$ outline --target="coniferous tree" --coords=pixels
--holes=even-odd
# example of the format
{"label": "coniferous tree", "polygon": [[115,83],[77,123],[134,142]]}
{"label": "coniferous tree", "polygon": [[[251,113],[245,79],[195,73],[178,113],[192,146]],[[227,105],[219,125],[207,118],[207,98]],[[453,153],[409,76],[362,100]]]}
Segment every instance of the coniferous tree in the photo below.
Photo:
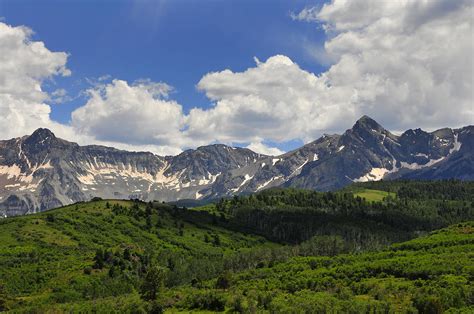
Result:
{"label": "coniferous tree", "polygon": [[101,249],[97,249],[96,252],[94,259],[94,263],[95,262],[93,267],[96,269],[102,269],[104,266],[104,251]]}
{"label": "coniferous tree", "polygon": [[146,273],[141,289],[142,294],[142,298],[149,301],[151,300],[155,300],[158,293],[162,288],[164,286],[164,282],[166,278],[166,269],[160,266],[152,265]]}

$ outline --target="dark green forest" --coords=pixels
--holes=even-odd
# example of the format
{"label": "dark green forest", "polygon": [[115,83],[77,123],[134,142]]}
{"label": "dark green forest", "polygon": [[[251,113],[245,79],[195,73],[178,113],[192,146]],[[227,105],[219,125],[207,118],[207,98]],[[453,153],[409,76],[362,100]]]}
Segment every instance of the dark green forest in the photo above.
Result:
{"label": "dark green forest", "polygon": [[28,216],[0,219],[0,310],[29,313],[93,312],[106,313],[149,313],[198,311],[252,313],[413,313],[474,312],[474,182],[450,181],[400,181],[359,183],[335,192],[320,192],[291,189],[271,189],[255,194],[224,199],[200,207],[188,208],[158,201],[145,203],[138,200],[106,200],[96,199]]}

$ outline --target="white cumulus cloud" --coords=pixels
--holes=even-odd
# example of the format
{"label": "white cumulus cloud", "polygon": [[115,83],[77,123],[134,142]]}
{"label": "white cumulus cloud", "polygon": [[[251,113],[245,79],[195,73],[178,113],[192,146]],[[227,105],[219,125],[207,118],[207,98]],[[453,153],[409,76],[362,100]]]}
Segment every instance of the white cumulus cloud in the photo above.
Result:
{"label": "white cumulus cloud", "polygon": [[40,126],[55,127],[61,127],[60,125],[51,121],[49,116],[51,109],[45,102],[49,97],[41,88],[42,82],[57,75],[67,76],[71,73],[66,67],[68,55],[63,52],[52,52],[46,48],[43,42],[37,41],[31,41],[32,30],[23,26],[13,27],[0,21],[0,126],[0,138],[8,138],[25,135]]}
{"label": "white cumulus cloud", "polygon": [[[51,108],[47,103],[59,103],[70,98],[65,89],[57,89],[49,95],[41,89],[44,82],[56,76],[67,76],[72,73],[66,67],[68,54],[64,52],[51,52],[43,42],[31,40],[33,31],[23,26],[13,26],[0,22],[0,126],[0,139],[6,139],[26,135],[41,127],[50,128],[57,136],[83,144],[95,144],[112,146],[123,149],[138,151],[150,151],[160,154],[172,154],[181,152],[180,143],[166,144],[174,138],[180,139],[179,129],[183,122],[184,117],[178,104],[172,101],[164,101],[173,90],[169,85],[162,83],[155,83],[148,80],[142,80],[130,85],[123,81],[116,80],[109,84],[98,84],[88,92],[90,96],[86,104],[74,112],[72,125],[55,122],[50,118]],[[98,79],[103,82],[107,77]]]}
{"label": "white cumulus cloud", "polygon": [[347,115],[337,103],[326,104],[321,96],[327,88],[326,80],[302,69],[288,57],[280,55],[276,55],[263,62],[258,61],[255,67],[240,73],[236,73],[226,70],[205,75],[197,85],[198,89],[204,91],[209,98],[215,102],[215,106],[209,109],[194,108],[189,115],[187,135],[191,137],[204,138],[211,140],[227,142],[258,142],[260,138],[280,142],[298,138],[309,140],[335,123],[335,119],[340,119]]}
{"label": "white cumulus cloud", "polygon": [[89,90],[89,99],[85,105],[75,110],[72,114],[72,126],[82,134],[93,136],[98,140],[140,145],[174,146],[179,147],[181,143],[179,142],[181,135],[180,130],[184,125],[184,117],[181,105],[174,101],[165,99],[171,88],[165,84],[146,81],[139,81],[130,85],[126,82],[121,80],[113,80],[110,84]]}
{"label": "white cumulus cloud", "polygon": [[474,119],[473,69],[473,2],[468,0],[408,1],[389,1],[335,0],[320,7],[308,8],[291,15],[296,23],[304,22],[315,23],[326,31],[327,37],[324,47],[311,46],[315,56],[329,65],[326,72],[315,74],[302,68],[288,56],[276,55],[262,61],[255,58],[255,65],[241,72],[235,72],[230,69],[205,74],[196,87],[207,96],[212,104],[207,108],[194,108],[187,112],[172,98],[173,88],[165,83],[140,80],[133,83],[107,77],[97,80],[87,92],[87,102],[72,113],[71,124],[59,124],[50,119],[50,107],[45,102],[67,96],[66,90],[58,90],[48,95],[41,88],[43,81],[58,75],[70,75],[66,63],[68,56],[65,52],[50,52],[42,42],[31,40],[31,30],[24,27],[13,27],[0,22],[0,108],[1,138],[24,135],[41,126],[51,128],[59,135],[82,144],[87,143],[103,144],[131,150],[148,150],[162,154],[175,154],[183,149],[216,142],[244,145],[260,153],[275,155],[282,153],[279,149],[263,144],[270,142],[281,143],[297,139],[307,142],[319,137],[322,133],[341,132],[364,114],[371,116],[388,128],[398,130],[415,127],[430,129],[471,124]]}
{"label": "white cumulus cloud", "polygon": [[277,156],[282,154],[285,152],[275,147],[270,147],[261,142],[253,142],[245,147],[253,151],[261,154],[273,156]]}
{"label": "white cumulus cloud", "polygon": [[447,0],[427,1],[369,1],[355,0],[351,1],[335,0],[320,8],[307,8],[295,15],[297,19],[320,23],[330,36],[324,46],[326,54],[334,63],[321,77],[326,79],[329,87],[325,92],[329,104],[332,98],[345,94],[346,109],[354,113],[354,118],[363,114],[371,115],[383,124],[396,129],[402,129],[421,126],[428,129],[447,126],[458,126],[472,123],[474,117],[473,100],[473,57],[474,53],[473,24],[473,2],[468,0],[452,1]]}
{"label": "white cumulus cloud", "polygon": [[471,1],[394,1],[336,0],[321,7],[307,8],[297,14],[292,15],[293,19],[318,23],[326,30],[328,37],[323,50],[316,53],[332,63],[327,71],[316,75],[302,69],[287,56],[276,55],[263,62],[255,58],[257,65],[242,72],[227,70],[206,74],[196,86],[216,104],[210,109],[194,108],[189,115],[186,136],[207,141],[239,142],[244,141],[259,143],[259,139],[281,142],[294,139],[301,139],[306,142],[320,136],[323,132],[342,131],[364,114],[371,116],[387,127],[398,130],[415,127],[434,128],[471,124],[474,119],[473,92],[473,5]]}

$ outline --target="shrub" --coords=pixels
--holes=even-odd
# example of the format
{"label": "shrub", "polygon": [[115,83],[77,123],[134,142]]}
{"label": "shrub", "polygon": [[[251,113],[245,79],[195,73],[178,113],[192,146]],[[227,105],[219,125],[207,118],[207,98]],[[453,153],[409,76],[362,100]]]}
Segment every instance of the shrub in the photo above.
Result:
{"label": "shrub", "polygon": [[231,279],[232,281],[231,274],[228,272],[224,272],[224,273],[220,275],[217,279],[216,286],[216,288],[221,289],[228,289],[231,285]]}
{"label": "shrub", "polygon": [[225,301],[224,296],[213,291],[205,291],[203,292],[199,292],[195,294],[190,294],[187,301],[188,305],[187,307],[191,309],[196,309],[214,311],[224,311],[225,307]]}

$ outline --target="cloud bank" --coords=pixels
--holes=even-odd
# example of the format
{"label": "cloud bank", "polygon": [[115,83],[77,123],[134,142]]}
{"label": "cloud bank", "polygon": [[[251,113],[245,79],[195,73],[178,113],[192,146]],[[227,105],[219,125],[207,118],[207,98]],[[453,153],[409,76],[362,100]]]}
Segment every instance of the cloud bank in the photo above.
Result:
{"label": "cloud bank", "polygon": [[471,1],[348,1],[336,0],[317,8],[307,8],[291,15],[295,23],[308,22],[323,27],[328,37],[318,56],[331,63],[327,71],[317,74],[304,70],[287,56],[275,55],[263,61],[256,60],[255,66],[241,72],[234,72],[230,69],[205,74],[197,84],[197,89],[205,94],[212,104],[209,108],[195,108],[186,113],[180,104],[172,99],[172,87],[162,82],[157,83],[145,80],[130,82],[118,79],[89,88],[87,102],[72,113],[70,125],[60,124],[50,119],[50,106],[44,102],[48,99],[60,99],[66,95],[66,91],[60,90],[50,95],[41,90],[42,82],[56,76],[66,76],[71,74],[66,66],[68,55],[63,52],[50,52],[42,42],[31,40],[32,31],[24,27],[13,27],[0,22],[0,108],[1,138],[24,135],[41,126],[50,128],[61,136],[82,143],[106,144],[133,150],[148,150],[162,154],[174,154],[186,148],[218,142],[243,145],[262,153],[273,154],[282,152],[263,143],[284,142],[297,139],[308,142],[327,132],[342,131],[363,114],[370,115],[391,129],[400,130],[413,127],[433,128],[471,124],[474,119],[473,90],[473,5]]}
{"label": "cloud bank", "polygon": [[0,136],[6,138],[23,135],[32,131],[40,125],[51,127],[60,128],[60,126],[49,119],[50,107],[43,102],[50,96],[41,89],[42,83],[46,80],[58,75],[67,76],[72,73],[66,68],[67,54],[63,52],[52,52],[47,49],[43,42],[31,42],[32,30],[23,26],[19,27],[12,27],[0,21],[0,123],[1,127]]}

